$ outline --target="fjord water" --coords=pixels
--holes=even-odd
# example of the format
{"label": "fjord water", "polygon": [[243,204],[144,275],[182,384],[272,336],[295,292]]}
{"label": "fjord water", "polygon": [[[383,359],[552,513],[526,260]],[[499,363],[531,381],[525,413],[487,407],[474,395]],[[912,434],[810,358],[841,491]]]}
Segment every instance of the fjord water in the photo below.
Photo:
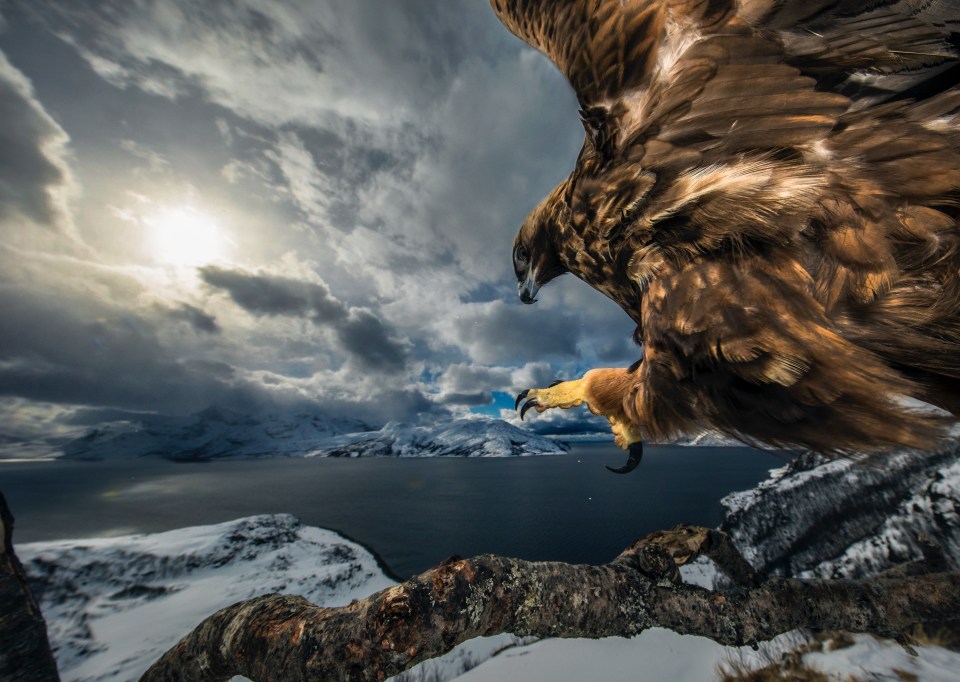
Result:
{"label": "fjord water", "polygon": [[628,476],[609,473],[603,465],[620,466],[626,455],[610,443],[577,443],[567,455],[513,458],[453,458],[269,459],[179,463],[156,459],[0,463],[0,487],[16,517],[16,543],[149,532],[220,522],[262,513],[293,513],[306,524],[334,529],[374,550],[397,577],[406,578],[451,557],[490,553],[533,559],[586,563],[606,563],[641,535],[681,523],[715,526],[720,522],[720,499],[729,492],[751,488],[766,477],[769,469],[783,465],[783,458],[743,447],[648,446],[641,466]]}

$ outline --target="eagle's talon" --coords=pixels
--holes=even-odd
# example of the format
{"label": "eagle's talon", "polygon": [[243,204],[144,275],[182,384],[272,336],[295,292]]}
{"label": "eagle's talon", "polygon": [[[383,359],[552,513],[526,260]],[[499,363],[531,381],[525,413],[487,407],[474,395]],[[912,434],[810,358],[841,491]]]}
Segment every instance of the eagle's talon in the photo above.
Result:
{"label": "eagle's talon", "polygon": [[628,449],[629,452],[627,461],[622,467],[613,467],[606,465],[607,469],[614,473],[621,474],[625,474],[629,473],[638,467],[641,461],[643,454],[643,446],[642,441],[637,441],[629,444]]}
{"label": "eagle's talon", "polygon": [[523,421],[524,416],[529,409],[534,408],[538,408],[542,406],[535,397],[526,402],[520,412],[520,417]]}
{"label": "eagle's talon", "polygon": [[521,401],[526,398],[530,391],[530,389],[526,389],[521,392],[517,397],[515,403],[515,410],[518,409]]}

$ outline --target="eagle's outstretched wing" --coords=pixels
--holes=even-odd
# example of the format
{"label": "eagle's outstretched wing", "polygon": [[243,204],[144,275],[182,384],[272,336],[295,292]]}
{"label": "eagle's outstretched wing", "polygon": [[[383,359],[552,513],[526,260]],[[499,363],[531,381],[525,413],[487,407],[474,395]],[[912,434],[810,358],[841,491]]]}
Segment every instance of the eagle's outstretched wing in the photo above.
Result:
{"label": "eagle's outstretched wing", "polygon": [[[637,323],[645,361],[628,381],[610,381],[623,393],[622,409],[610,419],[658,439],[707,426],[759,443],[806,446],[823,452],[871,451],[902,445],[930,448],[944,434],[945,420],[905,409],[893,395],[915,395],[957,412],[960,402],[960,236],[956,209],[960,194],[960,88],[955,46],[960,4],[912,0],[861,2],[838,0],[490,0],[495,12],[512,32],[547,55],[567,77],[577,94],[587,137],[572,175],[530,216],[518,236],[514,264],[528,302],[546,273],[570,271],[616,301]],[[552,406],[549,391],[534,395],[539,410]]]}

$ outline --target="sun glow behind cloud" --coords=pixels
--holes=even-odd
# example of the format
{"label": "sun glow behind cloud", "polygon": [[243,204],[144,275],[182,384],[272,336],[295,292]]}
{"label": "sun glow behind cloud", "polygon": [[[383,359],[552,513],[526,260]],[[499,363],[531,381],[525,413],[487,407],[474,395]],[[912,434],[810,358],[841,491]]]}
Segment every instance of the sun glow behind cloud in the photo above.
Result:
{"label": "sun glow behind cloud", "polygon": [[[303,405],[376,423],[468,413],[494,396],[485,413],[512,408],[514,394],[535,380],[570,377],[593,362],[594,351],[628,338],[633,325],[610,301],[576,281],[556,283],[533,311],[516,301],[508,258],[502,254],[532,204],[566,174],[584,139],[570,86],[545,58],[523,48],[484,5],[468,0],[399,3],[284,0],[212,3],[210,12],[197,13],[191,0],[0,1],[10,29],[0,34],[0,54],[9,56],[7,98],[21,103],[8,140],[14,208],[44,222],[35,239],[45,245],[68,217],[88,249],[77,264],[0,262],[16,294],[0,297],[9,323],[31,332],[2,339],[0,377],[21,399],[181,414],[215,404],[247,410]],[[48,200],[54,190],[76,187],[61,211]],[[77,338],[96,337],[98,355],[77,351]],[[24,231],[17,221],[0,221],[16,242]],[[543,365],[542,376],[528,376],[530,364]],[[630,364],[609,356],[601,364]],[[90,96],[75,101],[78,87]]]}
{"label": "sun glow behind cloud", "polygon": [[143,223],[148,231],[147,237],[151,254],[160,263],[177,266],[191,267],[224,261],[230,242],[215,219],[191,206],[178,206],[176,207],[165,207],[144,218]]}

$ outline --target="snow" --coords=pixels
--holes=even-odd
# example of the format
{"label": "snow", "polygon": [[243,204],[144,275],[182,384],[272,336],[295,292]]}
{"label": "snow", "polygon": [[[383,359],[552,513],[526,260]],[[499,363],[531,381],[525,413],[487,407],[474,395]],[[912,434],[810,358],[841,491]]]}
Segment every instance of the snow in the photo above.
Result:
{"label": "snow", "polygon": [[[805,642],[806,638],[798,632],[786,633],[766,644],[758,652],[749,647],[725,647],[705,638],[679,634],[660,628],[652,628],[633,638],[544,640],[528,646],[510,649],[456,678],[457,682],[500,682],[504,680],[522,680],[526,682],[556,682],[601,679],[605,682],[634,682],[639,679],[655,682],[698,682],[718,679],[718,667],[735,661],[749,669],[758,669]],[[803,655],[804,665],[821,671],[837,682],[860,680],[900,682],[909,678],[926,682],[956,682],[960,668],[960,654],[937,646],[917,646],[918,656],[913,656],[893,641],[878,639],[868,635],[856,635],[852,646],[825,652],[814,652]]]}
{"label": "snow", "polygon": [[339,606],[393,585],[370,552],[331,531],[303,526],[291,515],[256,516],[231,522],[160,533],[101,539],[33,543],[16,546],[41,606],[63,680],[135,680],[150,663],[210,614],[238,601],[275,591],[301,595],[316,604]]}
{"label": "snow", "polygon": [[[598,679],[608,682],[634,682],[639,679],[675,682],[717,679],[720,665],[735,662],[749,669],[762,668],[772,660],[806,642],[806,638],[798,632],[789,632],[767,643],[758,652],[749,647],[726,647],[706,638],[678,634],[662,628],[652,628],[632,638],[611,637],[604,639],[549,639],[527,646],[510,649],[456,678],[457,682],[500,682],[504,680],[523,680],[527,682],[551,682]],[[899,682],[911,679],[926,682],[956,682],[960,668],[960,654],[937,646],[916,647],[919,655],[913,656],[892,640],[881,640],[869,635],[854,635],[852,646],[826,651],[803,654],[804,664],[825,673],[831,681],[868,680]]]}
{"label": "snow", "polygon": [[425,456],[491,456],[496,457],[564,453],[566,448],[562,444],[498,420],[482,419],[460,419],[428,426],[414,426],[392,422],[375,431],[361,422],[327,418],[319,414],[265,415],[248,415],[220,408],[209,408],[189,417],[146,415],[137,420],[106,423],[63,445],[62,454],[69,458],[107,459],[158,456],[179,460],[281,456],[294,457],[327,456],[339,457],[384,456],[414,457]]}
{"label": "snow", "polygon": [[803,659],[805,664],[822,671],[834,679],[843,680],[852,678],[896,682],[913,679],[925,682],[956,682],[960,676],[960,654],[935,646],[918,647],[918,656],[912,656],[902,647],[888,640],[879,640],[868,635],[855,635],[853,646],[826,653],[817,652],[806,654]]}
{"label": "snow", "polygon": [[[343,605],[394,585],[367,550],[330,531],[304,526],[290,515],[264,515],[220,524],[147,535],[24,544],[17,547],[45,616],[63,681],[134,680],[159,656],[206,617],[233,602],[272,592],[297,594],[325,607]],[[715,679],[718,663],[734,660],[760,667],[774,652],[788,649],[802,638],[795,634],[783,635],[758,654],[749,648],[724,647],[709,640],[654,628],[632,638],[545,640],[525,645],[510,634],[467,641],[442,658],[424,662],[398,679],[479,682],[515,679],[531,682],[591,679],[598,676],[610,682],[635,680],[641,670],[645,679],[683,682]],[[921,655],[915,659],[894,643],[858,635],[852,648],[806,655],[805,661],[844,680],[846,675],[879,680],[896,679],[894,668],[934,682],[956,679],[954,671],[960,668],[960,654],[935,647],[919,647]],[[680,568],[685,580],[709,588],[715,583],[716,569],[704,559]]]}
{"label": "snow", "polygon": [[849,460],[828,460],[810,455],[799,456],[753,490],[731,495],[722,500],[725,511],[721,529],[729,533],[746,558],[759,570],[792,576],[863,577],[922,556],[920,540],[923,533],[934,539],[943,549],[951,565],[960,567],[960,445],[944,452],[929,454],[905,452],[885,457],[882,462],[860,463]]}
{"label": "snow", "polygon": [[65,444],[62,451],[65,457],[99,459],[128,458],[157,455],[173,459],[204,459],[226,457],[301,456],[313,451],[318,443],[337,435],[370,428],[358,420],[331,419],[316,413],[250,415],[222,408],[211,407],[192,415],[183,417],[156,415],[143,415],[139,419],[106,423],[91,429],[83,436]]}
{"label": "snow", "polygon": [[[764,666],[776,652],[786,652],[806,640],[800,633],[787,633],[775,639],[758,652],[748,647],[725,647],[705,638],[681,635],[661,628],[653,628],[633,638],[544,640],[529,646],[510,649],[457,678],[457,682],[500,682],[504,680],[522,680],[526,682],[550,682],[601,679],[605,682],[634,682],[639,679],[661,682],[697,682],[718,678],[718,666],[734,661],[754,669]],[[935,646],[918,647],[919,656],[914,657],[891,640],[880,640],[867,635],[857,635],[851,647],[803,655],[804,663],[829,675],[831,680],[869,679],[901,682],[905,679],[915,679],[927,682],[956,682],[960,668],[960,654]]]}
{"label": "snow", "polygon": [[[239,601],[274,592],[299,595],[320,606],[340,606],[395,585],[368,550],[329,530],[301,525],[292,515],[261,515],[220,524],[187,528],[163,533],[24,544],[16,547],[44,616],[63,682],[136,681],[148,666],[209,615]],[[522,641],[508,634],[466,641],[444,656],[424,662],[407,673],[416,677],[421,669],[437,673],[440,680],[449,680],[498,651]]]}
{"label": "snow", "polygon": [[839,557],[831,558],[802,573],[800,577],[824,577],[833,578],[856,577],[865,573],[877,573],[890,567],[892,562],[901,563],[921,557],[916,541],[924,536],[934,539],[954,568],[960,566],[960,460],[935,472],[931,479],[903,498],[885,519],[876,532],[852,544]]}
{"label": "snow", "polygon": [[714,563],[705,557],[700,557],[690,563],[679,567],[680,574],[685,583],[702,587],[706,589],[714,589],[717,583],[719,572]]}
{"label": "snow", "polygon": [[522,680],[526,682],[542,682],[575,681],[599,679],[605,682],[634,682],[639,679],[654,681],[699,681],[715,679],[716,665],[727,655],[728,649],[705,638],[678,635],[668,630],[654,628],[632,638],[544,640],[529,646],[506,651],[457,678],[457,682],[501,682],[505,680]]}
{"label": "snow", "polygon": [[562,454],[567,450],[557,442],[520,429],[500,420],[484,420],[473,419],[455,421],[431,427],[406,425],[391,421],[379,431],[349,434],[329,439],[318,447],[318,454],[329,456],[371,456],[424,457],[437,456],[498,457],[543,454]]}

